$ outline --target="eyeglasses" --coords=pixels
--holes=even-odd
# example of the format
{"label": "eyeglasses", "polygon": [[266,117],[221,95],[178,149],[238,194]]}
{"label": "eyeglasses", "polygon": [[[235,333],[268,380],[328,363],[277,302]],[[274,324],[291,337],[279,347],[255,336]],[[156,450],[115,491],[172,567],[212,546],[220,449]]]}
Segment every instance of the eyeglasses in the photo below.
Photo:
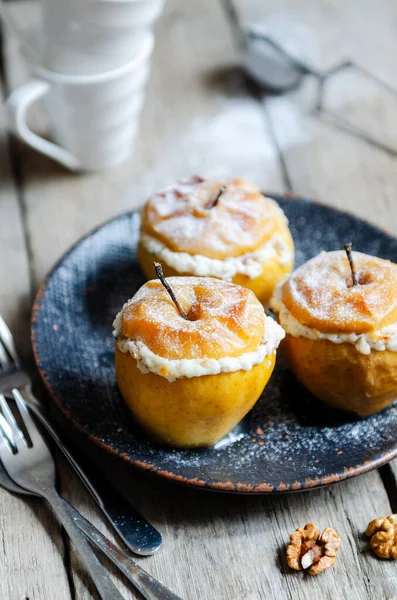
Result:
{"label": "eyeglasses", "polygon": [[[397,137],[397,130],[394,136],[390,129],[390,120],[385,126],[385,131],[380,133],[379,128],[381,119],[379,114],[367,114],[360,120],[365,122],[358,124],[342,114],[335,109],[335,98],[339,98],[339,105],[344,97],[342,88],[337,94],[330,93],[331,86],[344,74],[346,76],[360,78],[360,90],[366,90],[368,97],[376,95],[370,92],[370,88],[377,89],[377,95],[381,89],[382,95],[387,95],[389,99],[382,98],[382,104],[383,112],[388,111],[389,104],[391,115],[395,114],[395,102],[397,95],[397,90],[366,69],[351,60],[345,60],[338,63],[329,69],[321,70],[316,68],[287,50],[279,41],[255,28],[248,31],[247,46],[256,44],[261,53],[251,52],[251,58],[246,59],[246,68],[250,76],[266,90],[273,93],[284,94],[300,87],[306,77],[310,76],[317,81],[314,104],[311,111],[314,116],[319,117],[326,123],[379,149],[397,158],[397,148],[393,146],[392,137]],[[349,85],[345,89],[355,90],[351,80]],[[263,61],[267,60],[268,64],[260,64],[261,56]],[[369,113],[375,113],[373,106]],[[363,110],[359,111],[363,117]]]}

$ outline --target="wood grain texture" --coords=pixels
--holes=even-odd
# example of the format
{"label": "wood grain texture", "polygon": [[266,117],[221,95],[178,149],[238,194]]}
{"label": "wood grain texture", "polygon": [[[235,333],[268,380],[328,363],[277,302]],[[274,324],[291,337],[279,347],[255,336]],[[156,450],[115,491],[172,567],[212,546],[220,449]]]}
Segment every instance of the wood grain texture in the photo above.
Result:
{"label": "wood grain texture", "polygon": [[0,488],[0,540],[1,546],[0,579],[0,597],[9,600],[50,600],[56,598],[60,600],[70,600],[71,596],[68,579],[63,560],[64,548],[59,527],[49,510],[41,500],[31,499],[24,499],[12,495]]}
{"label": "wood grain texture", "polygon": [[[283,191],[283,180],[274,135],[294,190],[346,208],[390,227],[396,179],[392,158],[345,136],[307,115],[311,92],[310,86],[292,96],[264,100],[264,107],[250,97],[241,76],[234,68],[238,61],[232,27],[223,4],[202,0],[190,3],[179,0],[168,0],[166,12],[157,28],[157,43],[147,101],[134,159],[112,172],[81,176],[70,174],[21,145],[18,150],[27,232],[31,244],[34,287],[61,252],[91,227],[120,211],[138,205],[150,191],[181,176],[196,172],[236,172],[267,188]],[[181,488],[135,472],[126,465],[96,449],[74,434],[71,441],[103,468],[104,472],[164,534],[164,547],[154,556],[138,562],[186,600],[243,598],[249,600],[264,598],[303,600],[314,598],[325,600],[393,598],[397,584],[394,563],[374,559],[363,536],[368,521],[378,514],[390,514],[391,508],[387,494],[377,471],[330,488],[289,496],[271,498],[226,496]],[[289,0],[282,6],[297,9],[320,34],[326,65],[346,52],[386,77],[396,77],[392,60],[397,42],[393,32],[394,8],[385,0],[376,5],[366,2],[337,3]],[[316,579],[289,571],[282,556],[291,531],[313,519],[319,527],[335,526],[343,540],[336,567]],[[109,532],[93,503],[61,460],[62,492],[103,531]],[[258,10],[265,16],[281,9],[276,1],[242,0],[234,5],[243,21],[258,20]],[[73,551],[70,557],[77,600],[88,600],[96,596]],[[20,82],[26,76],[14,43],[9,44],[7,55],[12,86]],[[17,518],[20,532],[42,526],[29,515],[16,515],[8,505],[2,511],[4,523]],[[43,560],[59,565],[60,557],[42,546]],[[41,593],[40,600],[52,600],[68,589],[57,582],[57,594]],[[23,552],[23,543],[14,544],[8,552]],[[33,125],[43,127],[39,113],[33,114]],[[390,110],[384,109],[386,125],[390,119]]]}
{"label": "wood grain texture", "polygon": [[[31,302],[30,293],[29,268],[25,244],[21,210],[18,195],[18,189],[15,179],[14,166],[11,155],[11,142],[5,130],[5,116],[2,104],[0,110],[0,240],[1,244],[0,259],[0,312],[13,329],[20,349],[26,356],[31,354],[26,332],[29,323]],[[4,82],[0,81],[0,99],[3,100],[5,95]],[[0,31],[0,54],[1,52],[1,29]]]}
{"label": "wood grain texture", "polygon": [[[269,497],[231,496],[174,486],[164,481],[135,471],[115,458],[107,456],[93,446],[87,447],[81,436],[73,436],[73,443],[102,466],[104,475],[117,486],[123,480],[123,492],[163,534],[164,544],[156,556],[138,560],[143,566],[186,600],[206,598],[226,600],[232,597],[253,600],[261,598],[293,599],[328,598],[361,600],[367,598],[391,598],[396,585],[394,562],[376,560],[370,552],[364,533],[369,517],[376,513],[390,510],[388,499],[376,472],[329,488],[287,496]],[[310,520],[314,520],[319,527],[335,526],[343,540],[337,565],[320,577],[311,577],[291,571],[285,563],[284,552],[290,533]],[[92,509],[82,500],[80,505],[90,518],[94,518]],[[68,482],[67,488],[75,495],[77,489]],[[103,527],[100,518],[96,523]]]}
{"label": "wood grain texture", "polygon": [[[239,173],[271,189],[280,189],[282,185],[277,155],[268,134],[267,126],[258,103],[248,97],[244,81],[234,67],[236,59],[230,27],[220,7],[209,0],[190,4],[175,0],[168,3],[166,12],[157,29],[157,38],[147,102],[134,158],[128,164],[110,172],[83,176],[69,174],[47,159],[20,145],[18,149],[26,211],[26,225],[32,249],[34,286],[49,267],[68,246],[93,226],[122,210],[137,206],[149,192],[180,177],[195,173]],[[221,570],[226,567],[234,546],[227,541],[229,550],[223,558],[222,569],[213,570],[212,561],[222,550],[227,536],[223,530],[219,546],[207,549],[208,559],[205,569],[205,584],[201,584],[200,569],[195,569],[203,550],[197,539],[207,538],[208,526],[201,535],[199,530],[180,537],[178,533],[171,548],[169,539],[183,527],[172,509],[172,525],[163,551],[148,561],[143,561],[154,575],[183,597],[201,598],[205,595],[211,596],[215,584],[218,598],[230,594],[239,578],[243,579],[243,565],[224,591]],[[92,503],[66,469],[62,469],[62,490],[97,526],[105,527]],[[95,592],[73,551],[71,560],[76,598],[90,599]],[[7,50],[10,77],[13,87],[23,81],[26,75],[16,50],[15,41],[11,40]],[[151,517],[163,527],[164,516],[160,503]],[[32,125],[42,130],[45,122],[36,110],[32,116]],[[120,475],[118,482],[131,477],[129,469],[127,474]],[[178,499],[173,491],[172,504]],[[147,492],[147,499],[157,492]]]}
{"label": "wood grain texture", "polygon": [[[64,550],[59,527],[44,503],[36,499],[24,499],[15,496],[0,488],[0,598],[6,600],[51,600],[55,598],[62,600],[71,600],[67,575],[64,568],[63,555]],[[30,355],[30,346],[28,337],[30,302],[30,287],[28,261],[24,239],[22,218],[18,198],[18,189],[12,172],[9,141],[5,128],[5,117],[0,109],[0,284],[0,312],[15,332],[19,350],[25,350],[24,355]],[[0,98],[3,98],[3,86],[0,82]]]}
{"label": "wood grain texture", "polygon": [[[157,27],[156,42],[146,103],[134,155],[129,162],[111,171],[86,175],[71,174],[44,157],[24,146],[19,146],[28,229],[32,247],[34,286],[38,283],[54,261],[76,240],[91,228],[123,210],[134,208],[145,200],[149,193],[179,178],[196,173],[238,173],[267,188],[278,189],[282,187],[277,154],[274,150],[260,106],[248,97],[244,81],[235,69],[236,57],[230,27],[218,4],[210,0],[188,3],[178,0],[170,0]],[[15,40],[10,40],[7,50],[10,84],[13,88],[27,77],[26,70],[18,54]],[[38,110],[32,114],[32,125],[42,131],[45,123]],[[20,1],[17,6],[25,20],[31,5]]]}
{"label": "wood grain texture", "polygon": [[[308,79],[299,90],[282,97],[263,97],[263,107],[269,118],[288,178],[294,191],[319,199],[333,206],[350,211],[397,234],[397,206],[394,200],[397,183],[395,158],[330,125],[328,119],[315,118],[311,113],[315,96],[314,82]],[[392,31],[397,14],[396,7],[385,1],[376,4],[357,2],[324,2],[286,0],[282,7],[275,1],[260,3],[253,0],[234,0],[229,4],[236,12],[242,25],[267,19],[283,10],[301,20],[311,28],[320,45],[321,50],[317,67],[326,68],[348,57],[397,88],[397,77],[393,64],[397,41]],[[363,77],[348,73],[337,78],[330,87],[328,107],[364,130],[394,146],[396,126],[395,112],[396,100]],[[356,499],[360,505],[357,513],[352,509],[355,502],[351,497],[343,501],[344,515],[352,528],[349,537],[352,544],[359,541],[356,515],[361,516],[363,530],[374,515],[383,515],[381,507],[387,507],[386,498],[373,504],[368,495],[365,477],[357,482],[357,490],[363,489]],[[374,581],[385,585],[384,596],[392,595],[397,583],[388,565],[365,553],[359,556],[357,577],[363,579],[364,591],[369,597],[376,592],[370,588]],[[386,480],[392,503],[391,511],[396,509],[396,486],[392,476]],[[379,473],[372,473],[371,489],[380,489]],[[396,460],[385,470],[397,474]],[[342,512],[337,510],[334,518],[342,517]],[[332,591],[318,590],[320,596]],[[362,539],[361,550],[366,547],[366,541]],[[335,572],[337,590],[338,576]]]}
{"label": "wood grain texture", "polygon": [[[281,97],[263,97],[263,105],[269,116],[276,143],[279,148],[293,189],[296,193],[312,197],[336,207],[350,211],[374,223],[397,232],[397,205],[394,200],[397,192],[397,172],[395,166],[395,158],[329,125],[329,119],[314,117],[312,113],[316,88],[312,79],[307,77],[301,89]],[[229,0],[244,25],[265,20],[275,14],[289,14],[305,23],[310,29],[318,46],[317,67],[327,68],[346,58],[350,58],[397,89],[397,76],[394,64],[397,41],[394,31],[397,7],[386,0],[374,3],[357,0],[346,3],[340,0],[331,3],[326,0],[286,0],[281,4],[275,0],[260,3],[255,0]],[[397,100],[362,76],[347,73],[337,77],[330,86],[328,107],[346,119],[379,137],[397,149],[397,123],[395,117]]]}

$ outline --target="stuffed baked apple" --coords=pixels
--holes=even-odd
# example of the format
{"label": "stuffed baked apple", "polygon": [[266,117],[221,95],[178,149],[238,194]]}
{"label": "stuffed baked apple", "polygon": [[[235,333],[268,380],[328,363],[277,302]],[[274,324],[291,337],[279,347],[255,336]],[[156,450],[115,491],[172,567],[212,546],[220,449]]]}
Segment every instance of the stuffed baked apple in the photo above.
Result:
{"label": "stuffed baked apple", "polygon": [[397,397],[397,264],[358,252],[351,253],[351,248],[346,246],[345,251],[323,252],[299,268],[278,285],[271,303],[286,334],[281,348],[292,370],[300,381],[319,399],[335,407],[354,412],[361,416],[372,414],[391,404]]}
{"label": "stuffed baked apple", "polygon": [[293,242],[285,215],[274,200],[264,197],[256,187],[241,179],[229,177],[206,179],[195,177],[182,181],[152,196],[143,208],[140,241],[138,250],[139,262],[148,279],[152,277],[153,261],[161,261],[166,276],[185,275],[216,277],[251,289],[262,303],[268,303],[277,282],[292,270],[294,253]]}
{"label": "stuffed baked apple", "polygon": [[124,399],[137,421],[150,436],[162,443],[174,446],[210,446],[227,434],[245,415],[257,401],[270,377],[274,367],[277,347],[284,334],[282,328],[265,314],[262,306],[250,290],[221,280],[195,277],[172,277],[165,280],[161,274],[161,266],[156,266],[163,281],[152,280],[143,285],[133,298],[126,303],[114,321],[114,334],[116,338],[115,362],[117,383]]}

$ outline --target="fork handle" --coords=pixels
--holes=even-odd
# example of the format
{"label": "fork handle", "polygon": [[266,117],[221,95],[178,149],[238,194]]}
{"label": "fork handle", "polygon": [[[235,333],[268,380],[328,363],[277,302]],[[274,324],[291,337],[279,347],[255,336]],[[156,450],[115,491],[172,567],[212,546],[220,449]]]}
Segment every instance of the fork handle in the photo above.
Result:
{"label": "fork handle", "polygon": [[120,495],[114,488],[110,490],[109,485],[98,476],[95,469],[91,470],[89,478],[62,441],[29,388],[25,388],[23,397],[29,408],[44,426],[64,454],[107,518],[129,549],[140,555],[151,555],[161,546],[162,540],[161,534]]}
{"label": "fork handle", "polygon": [[140,592],[146,600],[180,600],[182,599],[169,590],[163,585],[138,565],[129,555],[114,544],[95,527],[80,514],[75,508],[65,501],[69,512],[77,526],[81,529],[91,542],[109,558],[113,563],[128,579]]}
{"label": "fork handle", "polygon": [[48,489],[43,490],[43,495],[57,516],[80,555],[97,589],[102,600],[125,600],[110,578],[106,570],[99,561],[93,551],[90,547],[84,535],[77,526],[69,513],[68,505],[64,499],[59,496],[55,490],[46,488]]}

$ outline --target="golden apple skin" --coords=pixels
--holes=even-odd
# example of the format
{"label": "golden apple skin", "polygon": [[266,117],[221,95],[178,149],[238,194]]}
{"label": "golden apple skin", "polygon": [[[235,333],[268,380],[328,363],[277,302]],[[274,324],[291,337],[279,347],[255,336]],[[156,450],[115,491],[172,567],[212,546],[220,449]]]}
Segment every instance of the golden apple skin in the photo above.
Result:
{"label": "golden apple skin", "polygon": [[286,337],[281,343],[281,349],[291,369],[299,380],[319,399],[336,408],[354,412],[360,416],[364,417],[379,411],[391,404],[397,397],[397,353],[389,351],[376,351],[372,349],[370,355],[365,355],[358,352],[353,344],[345,343],[337,344],[325,339],[313,340],[302,337],[296,337],[287,333]]}
{"label": "golden apple skin", "polygon": [[300,324],[323,333],[350,334],[362,334],[379,330],[397,322],[397,265],[390,261],[358,252],[352,253],[358,280],[358,285],[352,285],[352,277],[345,251],[333,251],[321,253],[301,266],[283,283],[280,301]]}
{"label": "golden apple skin", "polygon": [[[262,273],[256,279],[251,279],[247,276],[242,274],[238,274],[232,279],[232,283],[251,289],[262,304],[267,305],[269,302],[277,283],[283,279],[293,268],[293,260],[283,266],[275,256],[263,263]],[[160,261],[162,265],[165,277],[185,275],[194,275],[191,273],[182,273],[178,272],[156,256],[148,251],[144,245],[140,242],[138,246],[138,259],[141,267],[145,275],[149,280],[156,276],[153,265],[154,261]],[[282,238],[293,255],[294,248],[293,239],[286,224],[276,232]]]}
{"label": "golden apple skin", "polygon": [[115,357],[116,379],[121,393],[127,405],[142,428],[154,439],[161,443],[176,447],[188,447],[211,446],[222,438],[245,416],[258,400],[274,369],[276,354],[269,356],[260,364],[247,371],[240,370],[235,372],[189,378],[181,378],[171,382],[155,373],[143,373],[139,370],[135,359],[131,354],[121,352],[116,345]]}

